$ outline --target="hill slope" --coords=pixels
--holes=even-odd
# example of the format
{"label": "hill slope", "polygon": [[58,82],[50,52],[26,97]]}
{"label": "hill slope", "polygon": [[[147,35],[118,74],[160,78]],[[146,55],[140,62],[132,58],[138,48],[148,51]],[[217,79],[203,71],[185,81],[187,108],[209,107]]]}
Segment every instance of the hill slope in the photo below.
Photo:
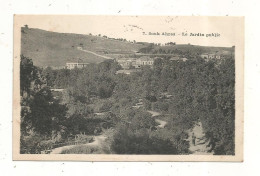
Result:
{"label": "hill slope", "polygon": [[[21,40],[21,54],[27,57],[31,58],[36,66],[65,66],[66,62],[72,61],[76,61],[80,59],[84,62],[92,63],[96,63],[101,62],[107,58],[99,55],[107,56],[111,57],[111,53],[115,54],[126,53],[132,54],[137,51],[145,45],[139,44],[122,41],[95,36],[78,34],[62,33],[51,32],[38,29],[28,28],[23,27],[21,30],[22,31]],[[90,51],[92,52],[85,52],[76,47],[81,47],[86,50]],[[90,53],[93,52],[98,54]]]}
{"label": "hill slope", "polygon": [[137,43],[133,43],[129,42],[90,35],[51,32],[38,29],[21,27],[21,54],[32,59],[34,63],[34,65],[42,67],[49,66],[65,66],[66,62],[76,62],[80,59],[81,62],[94,63],[98,63],[104,61],[105,59],[132,56],[139,56],[143,54],[154,55],[159,54],[176,55],[199,55],[203,53],[218,53],[224,55],[230,55],[234,52],[234,48],[230,47],[221,47],[199,46],[186,44],[184,45],[158,46],[143,42]]}
{"label": "hill slope", "polygon": [[185,44],[179,44],[177,45],[160,46],[156,45],[150,45],[146,47],[141,48],[139,51],[139,53],[153,54],[165,54],[172,55],[170,54],[177,55],[200,55],[204,53],[214,53],[224,55],[232,55],[234,52],[234,48],[232,47],[222,47],[204,46],[195,45]]}

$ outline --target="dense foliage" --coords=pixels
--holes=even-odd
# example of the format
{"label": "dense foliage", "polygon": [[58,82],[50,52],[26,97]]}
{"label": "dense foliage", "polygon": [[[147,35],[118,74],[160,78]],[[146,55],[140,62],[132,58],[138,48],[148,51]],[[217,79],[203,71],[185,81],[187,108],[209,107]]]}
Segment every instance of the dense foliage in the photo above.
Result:
{"label": "dense foliage", "polygon": [[[106,140],[110,147],[111,153],[126,154],[189,154],[188,131],[196,122],[201,121],[212,151],[216,154],[229,155],[234,154],[234,145],[235,97],[234,93],[235,75],[234,59],[226,57],[220,60],[214,60],[206,61],[199,58],[195,58],[185,61],[171,61],[167,58],[156,59],[153,68],[143,66],[140,71],[128,75],[115,73],[121,68],[115,61],[108,60],[99,64],[90,64],[86,68],[69,70],[65,69],[55,70],[48,68],[42,70],[33,66],[32,61],[21,56],[21,76],[22,132],[24,136],[29,129],[38,134],[47,136],[56,131],[64,131],[65,137],[71,134],[85,133],[91,135],[101,133],[103,129],[114,129],[113,134]],[[157,124],[155,120],[147,110],[160,112],[168,124],[162,129],[156,128]],[[54,98],[49,88],[64,88],[60,101]],[[138,108],[134,106],[141,102],[142,107]],[[153,47],[149,45],[148,50]]]}
{"label": "dense foliage", "polygon": [[[21,109],[21,153],[35,153],[39,152],[35,147],[40,144],[43,139],[47,140],[48,139],[50,140],[56,138],[60,135],[60,131],[64,128],[64,124],[66,111],[66,106],[60,104],[57,100],[53,99],[50,89],[46,85],[46,81],[41,75],[40,71],[37,67],[33,66],[32,60],[25,57],[21,55],[20,70],[20,77]],[[30,145],[32,145],[34,149],[31,152],[32,148]],[[39,140],[39,135],[41,137]],[[32,138],[37,138],[37,140],[35,139]]]}

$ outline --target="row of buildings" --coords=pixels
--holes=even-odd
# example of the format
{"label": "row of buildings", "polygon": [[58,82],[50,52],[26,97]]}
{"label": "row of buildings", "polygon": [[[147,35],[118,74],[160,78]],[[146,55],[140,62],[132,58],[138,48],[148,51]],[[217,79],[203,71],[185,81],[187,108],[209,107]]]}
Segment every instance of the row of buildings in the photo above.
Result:
{"label": "row of buildings", "polygon": [[221,57],[221,55],[216,53],[205,53],[200,55],[201,57],[201,58],[209,60],[207,59],[220,59]]}
{"label": "row of buildings", "polygon": [[[140,68],[143,66],[147,65],[149,66],[153,66],[154,60],[155,59],[145,56],[138,58],[122,58],[114,60],[117,62],[121,65],[123,69]],[[82,68],[86,67],[89,63],[71,62],[67,62],[65,68],[72,70],[71,69],[79,68]]]}
{"label": "row of buildings", "polygon": [[[116,60],[122,67],[124,69],[136,68],[134,69],[141,68],[143,66],[150,66],[152,67],[154,63],[154,60],[160,57],[152,58],[151,58],[147,56],[142,56],[144,57],[136,58],[121,58]],[[174,56],[170,58],[170,61],[183,61],[183,62],[187,61],[187,58],[185,58],[178,56]]]}
{"label": "row of buildings", "polygon": [[89,63],[85,63],[75,62],[69,62],[71,63],[66,63],[66,67],[64,67],[71,70],[72,69],[78,68],[82,68],[86,67]]}
{"label": "row of buildings", "polygon": [[146,66],[144,65],[153,66],[154,60],[154,59],[147,56],[142,56],[144,57],[136,58],[124,58],[116,59],[116,61],[120,64],[123,69],[137,68],[141,68],[141,66]]}
{"label": "row of buildings", "polygon": [[[139,58],[121,58],[114,60],[119,63],[123,69],[137,69],[142,67],[143,66],[153,66],[155,58],[151,58],[148,56],[143,56]],[[65,68],[69,69],[82,68],[86,67],[89,63],[71,62],[67,63]],[[202,58],[207,60],[212,59],[220,59],[221,57],[221,55],[220,54],[212,53],[205,53],[200,55],[201,57]],[[180,60],[185,62],[188,59],[177,56],[172,56],[174,57],[170,58],[170,61],[180,61]]]}

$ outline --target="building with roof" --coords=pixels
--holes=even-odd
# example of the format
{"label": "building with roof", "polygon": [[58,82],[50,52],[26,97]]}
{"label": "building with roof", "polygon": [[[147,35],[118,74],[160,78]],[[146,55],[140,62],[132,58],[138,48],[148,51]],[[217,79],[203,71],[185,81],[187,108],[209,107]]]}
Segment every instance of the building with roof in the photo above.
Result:
{"label": "building with roof", "polygon": [[136,58],[121,58],[116,60],[121,66],[123,69],[140,68],[142,67],[140,66],[146,66],[144,65],[152,66],[154,62],[154,59],[151,58],[147,56],[142,56],[144,57]]}
{"label": "building with roof", "polygon": [[201,58],[209,60],[207,59],[220,59],[221,57],[219,54],[215,53],[205,53],[200,55],[201,57]]}
{"label": "building with roof", "polygon": [[121,58],[116,60],[123,69],[130,69],[132,65],[133,66],[135,63],[135,58]]}
{"label": "building with roof", "polygon": [[141,66],[145,66],[145,65],[149,66],[153,66],[154,60],[154,59],[147,56],[142,56],[144,57],[141,57],[137,59],[136,58],[136,62],[133,66],[136,68],[140,68]]}
{"label": "building with roof", "polygon": [[66,68],[71,70],[72,69],[78,68],[82,68],[86,67],[89,63],[82,63],[77,62],[73,63],[66,63]]}

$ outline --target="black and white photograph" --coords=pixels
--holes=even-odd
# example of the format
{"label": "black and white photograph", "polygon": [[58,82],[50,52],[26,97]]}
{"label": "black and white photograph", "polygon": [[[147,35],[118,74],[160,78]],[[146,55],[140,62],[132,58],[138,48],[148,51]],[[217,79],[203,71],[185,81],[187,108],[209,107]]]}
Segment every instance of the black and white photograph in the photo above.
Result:
{"label": "black and white photograph", "polygon": [[242,17],[146,16],[106,16],[54,15],[14,15],[14,79],[13,122],[13,154],[15,160],[70,160],[103,161],[243,161],[243,102],[244,22]]}

